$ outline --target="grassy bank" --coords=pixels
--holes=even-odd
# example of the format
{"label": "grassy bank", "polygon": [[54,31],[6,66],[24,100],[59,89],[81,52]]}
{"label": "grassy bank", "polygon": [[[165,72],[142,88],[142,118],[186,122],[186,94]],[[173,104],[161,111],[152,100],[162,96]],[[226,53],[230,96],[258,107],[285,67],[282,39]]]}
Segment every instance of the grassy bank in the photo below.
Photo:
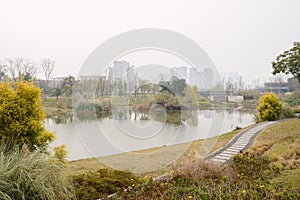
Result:
{"label": "grassy bank", "polygon": [[55,116],[64,115],[70,112],[72,107],[72,100],[64,97],[60,97],[57,102],[57,100],[56,97],[46,97],[48,98],[43,98],[43,103],[46,114],[47,117],[51,117]]}
{"label": "grassy bank", "polygon": [[300,152],[300,119],[295,119],[272,126],[263,131],[249,150],[241,154],[236,155],[229,163],[224,165],[199,159],[191,160],[184,163],[180,166],[175,166],[169,172],[168,178],[161,181],[147,181],[144,185],[133,187],[129,187],[126,191],[118,193],[114,199],[142,198],[143,199],[300,199],[300,188],[299,184],[300,180],[299,166]]}
{"label": "grassy bank", "polygon": [[287,184],[296,189],[300,191],[300,134],[300,119],[294,119],[288,121],[277,124],[263,131],[257,138],[252,146],[249,151],[256,152],[262,152],[262,155],[270,158],[273,164],[280,168],[282,171],[281,175],[271,180],[276,183],[283,184]]}
{"label": "grassy bank", "polygon": [[[101,160],[107,163],[112,163],[115,165],[121,167],[118,169],[123,170],[133,168],[132,164],[138,165],[141,170],[145,172],[147,165],[145,164],[153,162],[158,163],[164,160],[171,155],[180,152],[184,152],[179,158],[176,162],[176,164],[182,163],[188,160],[196,158],[199,154],[199,151],[204,143],[204,140],[195,140],[194,142],[168,146],[160,147],[142,150],[140,151],[126,153],[113,155],[99,158],[100,159],[91,158],[73,161],[69,162],[70,169],[72,174],[77,174],[84,173],[88,171],[95,171],[101,168],[107,168],[106,164],[101,163]],[[246,128],[242,128],[244,129],[235,130],[231,132],[223,134],[218,137],[219,138],[215,137],[208,140],[205,142],[212,142],[213,146],[208,153],[210,153],[226,145],[233,137]],[[168,167],[163,167],[162,169],[146,174],[153,176],[158,176],[163,174],[168,171]],[[143,157],[147,154],[155,153],[158,152],[157,156],[149,157]],[[125,158],[127,162],[123,162]],[[142,166],[146,168],[142,168]]]}
{"label": "grassy bank", "polygon": [[[78,199],[103,198],[114,192],[118,192],[112,199],[300,199],[299,174],[300,170],[299,165],[300,118],[287,121],[282,122],[264,130],[255,141],[252,147],[247,151],[241,154],[236,155],[229,163],[224,165],[217,163],[203,160],[197,156],[197,151],[204,142],[203,140],[194,141],[177,162],[163,170],[153,172],[149,174],[144,174],[134,175],[129,173],[120,177],[121,172],[109,169],[105,169],[110,171],[103,171],[106,167],[97,160],[89,159],[75,161],[70,163],[72,174],[82,173],[74,176],[75,185],[78,185],[76,192]],[[241,130],[237,130],[220,136],[211,152],[228,143]],[[105,157],[113,161],[120,159],[130,162],[125,154]],[[162,149],[165,147],[142,150],[134,153],[151,153]],[[154,181],[153,177],[163,173],[168,174],[167,178],[158,181]],[[181,148],[181,145],[172,145],[172,151],[176,151]],[[158,162],[161,159],[165,159],[162,155],[154,161]],[[87,172],[87,166],[88,168],[95,172]],[[145,162],[139,165],[146,165],[149,163]],[[103,170],[94,171],[100,168]],[[106,173],[105,177],[101,176]],[[103,190],[103,187],[108,189]]]}

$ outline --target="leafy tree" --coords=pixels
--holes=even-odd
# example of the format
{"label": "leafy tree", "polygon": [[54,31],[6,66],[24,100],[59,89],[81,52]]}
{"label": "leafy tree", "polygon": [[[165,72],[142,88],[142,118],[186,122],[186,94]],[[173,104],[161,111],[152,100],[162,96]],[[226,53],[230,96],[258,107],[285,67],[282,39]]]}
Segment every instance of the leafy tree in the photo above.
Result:
{"label": "leafy tree", "polygon": [[53,94],[51,95],[56,97],[56,102],[58,105],[58,99],[61,94],[62,96],[62,89],[60,88],[55,88],[54,92],[53,93]]}
{"label": "leafy tree", "polygon": [[103,98],[106,93],[107,95],[107,91],[109,86],[109,82],[106,78],[105,76],[101,76],[101,77],[97,85],[97,87],[96,91],[99,91],[102,98]]}
{"label": "leafy tree", "polygon": [[199,95],[197,86],[193,86],[187,85],[184,92],[184,96],[182,97],[180,97],[180,104],[186,108],[191,109],[197,109],[198,107],[198,101]]}
{"label": "leafy tree", "polygon": [[197,86],[192,86],[192,89],[197,101],[201,98],[200,97],[199,90]]}
{"label": "leafy tree", "polygon": [[278,97],[273,93],[265,93],[260,99],[260,100],[259,104],[257,108],[258,114],[258,122],[278,120],[280,116],[282,109],[282,105]]}
{"label": "leafy tree", "polygon": [[155,93],[159,92],[160,87],[159,84],[153,83],[151,83],[151,86],[153,94],[157,94]]}
{"label": "leafy tree", "polygon": [[161,91],[168,91],[176,95],[183,96],[187,85],[185,79],[179,79],[178,77],[174,76],[172,76],[170,81],[160,81],[159,84],[161,87],[162,88]]}
{"label": "leafy tree", "polygon": [[152,86],[150,82],[151,81],[145,80],[141,80],[139,85],[140,91],[141,89],[142,94],[145,94],[145,92],[150,93],[151,89],[152,91]]}
{"label": "leafy tree", "polygon": [[45,118],[45,114],[43,109],[41,97],[41,90],[32,83],[30,82],[16,82],[12,84],[8,83],[0,82],[0,139],[10,139],[20,145],[27,144],[30,149],[33,150],[37,148],[41,148],[45,147],[49,142],[53,141],[55,137],[53,133],[46,130],[44,126],[43,122]]}
{"label": "leafy tree", "polygon": [[69,99],[71,96],[75,87],[76,81],[75,82],[75,77],[74,77],[70,75],[68,77],[64,78],[62,85],[62,90],[67,98]]}
{"label": "leafy tree", "polygon": [[294,46],[289,50],[284,51],[283,53],[278,56],[277,55],[276,61],[272,62],[273,71],[273,75],[275,75],[279,73],[291,74],[297,78],[300,83],[300,42],[294,42]]}
{"label": "leafy tree", "polygon": [[187,85],[185,79],[180,79],[176,77],[172,76],[174,77],[171,77],[171,86],[172,88],[175,93],[176,94],[182,96],[184,95],[184,91]]}
{"label": "leafy tree", "polygon": [[153,102],[153,103],[162,105],[163,106],[168,109],[172,109],[172,107],[178,107],[180,106],[178,98],[172,93],[168,91],[163,91],[160,93],[155,95]]}

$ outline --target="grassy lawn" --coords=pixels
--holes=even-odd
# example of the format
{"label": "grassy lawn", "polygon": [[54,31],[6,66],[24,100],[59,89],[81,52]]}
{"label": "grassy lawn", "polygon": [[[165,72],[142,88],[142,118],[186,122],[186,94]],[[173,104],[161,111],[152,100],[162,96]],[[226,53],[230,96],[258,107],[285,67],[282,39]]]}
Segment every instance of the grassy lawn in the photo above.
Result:
{"label": "grassy lawn", "polygon": [[299,162],[300,158],[300,119],[295,119],[280,123],[268,128],[264,131],[258,136],[250,150],[251,151],[264,151],[263,154],[270,157],[273,163],[282,169],[281,175],[273,179],[274,182],[282,184],[289,184],[296,189],[300,190],[300,185],[299,187],[300,179],[300,166]]}
{"label": "grassy lawn", "polygon": [[58,102],[56,102],[56,97],[46,97],[48,98],[43,98],[43,103],[47,118],[48,117],[49,117],[66,114],[67,113],[71,111],[72,100],[68,99],[64,97],[60,97],[58,100]]}

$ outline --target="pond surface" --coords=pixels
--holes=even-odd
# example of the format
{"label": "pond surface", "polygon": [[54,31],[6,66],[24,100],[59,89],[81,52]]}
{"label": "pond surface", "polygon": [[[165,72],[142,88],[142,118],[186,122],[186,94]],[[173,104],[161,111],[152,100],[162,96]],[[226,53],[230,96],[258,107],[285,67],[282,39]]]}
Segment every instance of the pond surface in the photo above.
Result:
{"label": "pond surface", "polygon": [[75,160],[85,158],[104,156],[126,152],[145,149],[155,147],[166,146],[188,142],[199,139],[204,139],[216,136],[230,131],[237,127],[244,127],[253,124],[253,112],[249,111],[229,110],[200,110],[176,112],[167,112],[163,109],[157,109],[151,110],[147,113],[135,112],[127,107],[119,107],[114,110],[112,115],[107,116],[100,119],[94,119],[90,116],[88,121],[72,115],[58,118],[47,119],[46,125],[49,130],[56,132],[56,140],[50,145],[53,147],[62,144],[66,144],[69,152],[68,160]]}

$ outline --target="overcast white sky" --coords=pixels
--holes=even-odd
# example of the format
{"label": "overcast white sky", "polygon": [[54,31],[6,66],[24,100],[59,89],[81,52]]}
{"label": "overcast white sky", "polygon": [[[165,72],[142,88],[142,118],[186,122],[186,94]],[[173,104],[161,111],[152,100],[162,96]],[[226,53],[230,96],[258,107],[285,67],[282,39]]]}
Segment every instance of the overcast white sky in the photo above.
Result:
{"label": "overcast white sky", "polygon": [[215,0],[205,1],[148,0],[144,1],[140,0],[76,1],[60,1],[56,0],[48,1],[35,0],[19,1],[1,1],[0,8],[0,59],[20,57],[33,59],[38,62],[41,58],[48,57],[56,61],[54,76],[61,76],[69,74],[76,76],[85,59],[101,43],[113,36],[123,32],[139,28],[160,28],[167,29],[181,33],[195,41],[206,51],[215,64],[219,72],[237,72],[247,79],[256,79],[267,80],[272,71],[271,63],[280,52],[291,47],[294,41],[300,41],[300,1],[296,0],[229,0],[219,1]]}

